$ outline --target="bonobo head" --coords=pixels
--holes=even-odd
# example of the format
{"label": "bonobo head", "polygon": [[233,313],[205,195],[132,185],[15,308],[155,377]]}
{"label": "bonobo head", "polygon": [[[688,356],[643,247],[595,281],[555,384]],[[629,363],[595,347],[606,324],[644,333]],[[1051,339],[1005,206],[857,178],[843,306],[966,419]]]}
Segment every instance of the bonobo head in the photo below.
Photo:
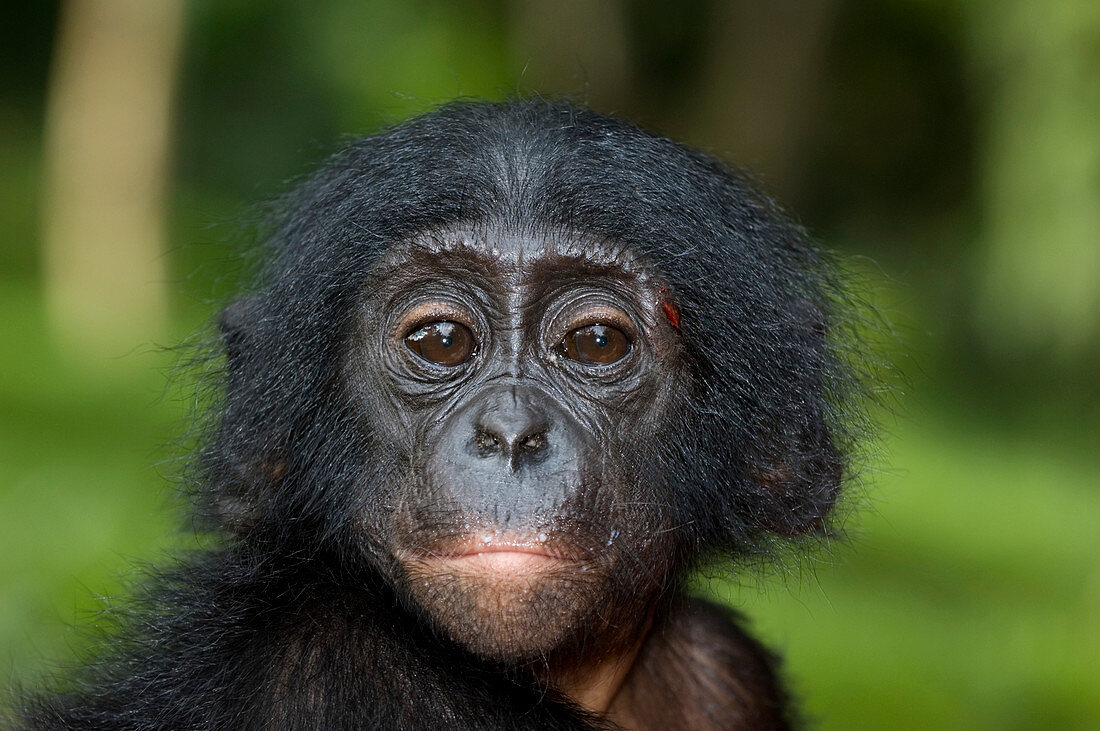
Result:
{"label": "bonobo head", "polygon": [[818,532],[836,497],[845,468],[844,429],[853,406],[846,369],[834,346],[838,296],[829,274],[798,230],[735,173],[706,156],[591,112],[544,102],[450,105],[382,134],[357,141],[288,197],[268,242],[271,262],[254,295],[229,307],[221,320],[228,359],[227,399],[217,438],[204,453],[211,515],[241,540],[327,556],[341,568],[382,573],[405,606],[478,655],[510,661],[604,649],[630,641],[683,572],[702,557],[758,550],[770,535],[794,536]]}
{"label": "bonobo head", "polygon": [[552,649],[595,628],[608,632],[631,629],[640,617],[617,618],[611,611],[633,597],[654,595],[664,584],[670,556],[671,500],[657,488],[650,458],[664,441],[676,438],[666,430],[691,393],[679,335],[662,311],[664,281],[625,249],[572,232],[520,233],[494,226],[421,233],[391,248],[370,271],[344,375],[377,436],[374,449],[399,456],[407,471],[387,493],[388,510],[375,514],[370,534],[384,537],[387,552],[396,558],[396,577],[455,638],[482,654],[505,657]]}

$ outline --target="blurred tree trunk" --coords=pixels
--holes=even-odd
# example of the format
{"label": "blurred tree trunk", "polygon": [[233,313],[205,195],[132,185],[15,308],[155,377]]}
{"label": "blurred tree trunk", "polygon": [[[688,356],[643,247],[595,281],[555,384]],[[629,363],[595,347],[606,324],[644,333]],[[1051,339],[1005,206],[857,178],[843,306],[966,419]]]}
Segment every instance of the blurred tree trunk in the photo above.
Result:
{"label": "blurred tree trunk", "polygon": [[61,348],[80,354],[116,355],[162,332],[167,318],[163,236],[171,96],[178,63],[183,16],[183,0],[69,0],[63,5],[49,88],[45,145],[46,183],[43,230],[45,285],[51,325]]}
{"label": "blurred tree trunk", "polygon": [[514,49],[522,49],[526,55],[515,58],[522,70],[521,89],[553,89],[558,93],[580,94],[584,102],[606,113],[622,112],[629,105],[631,68],[626,33],[623,0],[602,0],[596,3],[585,0],[515,0],[511,6]]}
{"label": "blurred tree trunk", "polygon": [[789,198],[795,189],[802,139],[814,121],[821,65],[838,2],[834,0],[724,0],[714,4],[714,17],[707,43],[709,51],[697,94],[686,108],[673,113],[666,128],[675,135],[706,148],[761,175],[768,189]]}
{"label": "blurred tree trunk", "polygon": [[978,311],[982,332],[996,351],[1075,357],[1100,344],[1100,51],[1100,4],[1090,0],[1050,0],[1041,4],[1026,0],[984,1],[970,8],[972,50],[979,69],[981,86],[990,88],[982,166],[985,259],[981,260]]}

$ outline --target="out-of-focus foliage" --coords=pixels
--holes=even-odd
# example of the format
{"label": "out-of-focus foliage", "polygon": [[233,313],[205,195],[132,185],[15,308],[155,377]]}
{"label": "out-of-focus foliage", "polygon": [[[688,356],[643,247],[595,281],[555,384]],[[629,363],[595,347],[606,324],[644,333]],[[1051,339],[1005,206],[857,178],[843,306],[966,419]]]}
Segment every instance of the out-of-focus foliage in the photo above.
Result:
{"label": "out-of-focus foliage", "polygon": [[[276,0],[190,0],[175,94],[165,264],[175,337],[181,339],[211,314],[214,300],[232,291],[242,267],[233,254],[251,203],[268,198],[354,134],[362,134],[456,96],[498,97],[518,93],[563,94],[748,165],[825,243],[849,256],[898,337],[890,356],[906,377],[897,417],[889,417],[881,470],[870,476],[868,506],[852,523],[853,541],[816,559],[708,587],[747,610],[765,636],[787,655],[789,672],[822,728],[1096,728],[1100,720],[1100,310],[1100,6],[1090,0],[946,3],[941,0],[687,0],[671,3],[516,0]],[[60,7],[42,2],[5,4],[0,21],[0,444],[0,677],[34,678],[43,655],[64,660],[82,640],[64,627],[96,606],[95,596],[117,594],[134,561],[164,561],[160,551],[192,540],[175,534],[169,481],[179,449],[163,447],[186,430],[187,387],[163,390],[175,354],[138,341],[109,358],[76,359],[57,350],[44,309],[40,247],[43,119]]]}
{"label": "out-of-focus foliage", "polygon": [[989,79],[987,98],[989,109],[982,144],[982,243],[987,252],[981,261],[979,321],[987,340],[1000,352],[1043,348],[1063,358],[1095,345],[1100,326],[1100,159],[1100,3],[1063,0],[1040,2],[976,2],[967,22],[974,28],[969,40],[980,74]]}

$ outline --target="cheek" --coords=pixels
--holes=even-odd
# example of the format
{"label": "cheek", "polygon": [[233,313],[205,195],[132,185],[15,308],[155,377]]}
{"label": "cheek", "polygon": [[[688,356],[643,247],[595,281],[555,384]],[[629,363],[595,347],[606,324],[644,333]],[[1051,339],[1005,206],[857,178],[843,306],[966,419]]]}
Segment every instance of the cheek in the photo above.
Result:
{"label": "cheek", "polygon": [[433,415],[443,410],[461,384],[453,380],[442,384],[397,377],[403,370],[401,354],[387,343],[375,344],[381,336],[368,332],[360,335],[351,345],[344,361],[343,384],[354,403],[361,429],[381,449],[368,453],[375,457],[389,458],[396,452],[407,458],[412,457],[416,446],[426,442],[424,431],[436,421]]}

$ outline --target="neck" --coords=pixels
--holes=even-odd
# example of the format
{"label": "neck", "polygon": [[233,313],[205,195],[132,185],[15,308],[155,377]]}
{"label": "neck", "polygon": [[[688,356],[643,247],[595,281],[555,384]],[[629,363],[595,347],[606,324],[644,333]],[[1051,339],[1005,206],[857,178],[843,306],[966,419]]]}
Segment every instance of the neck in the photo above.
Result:
{"label": "neck", "polygon": [[601,656],[596,660],[554,674],[553,686],[585,710],[598,715],[607,715],[632,668],[650,630],[653,620],[651,615],[645,622],[632,643],[624,649]]}

